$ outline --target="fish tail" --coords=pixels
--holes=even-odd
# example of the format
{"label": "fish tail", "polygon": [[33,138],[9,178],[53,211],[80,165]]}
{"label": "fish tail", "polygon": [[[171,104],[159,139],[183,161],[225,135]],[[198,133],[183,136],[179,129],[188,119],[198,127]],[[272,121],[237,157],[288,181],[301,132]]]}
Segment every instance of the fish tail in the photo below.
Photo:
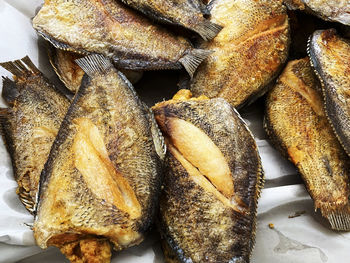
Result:
{"label": "fish tail", "polygon": [[208,20],[204,19],[203,21],[194,28],[194,32],[195,31],[206,41],[213,39],[221,30],[223,27],[223,26],[213,23]]}
{"label": "fish tail", "polygon": [[348,211],[335,211],[337,212],[333,212],[328,215],[327,218],[331,225],[331,228],[335,230],[348,231],[350,230],[350,215]]}
{"label": "fish tail", "polygon": [[113,67],[113,66],[109,59],[99,54],[92,54],[75,60],[75,61],[82,69],[86,74],[90,76],[90,77],[96,73],[104,73],[109,69]]}
{"label": "fish tail", "polygon": [[180,57],[179,61],[184,67],[191,77],[192,78],[196,70],[200,63],[210,55],[213,51],[200,49],[192,49],[181,58]]}
{"label": "fish tail", "polygon": [[25,57],[19,60],[10,61],[6,62],[0,63],[0,66],[10,72],[15,76],[20,79],[24,79],[28,77],[33,75],[37,75],[41,74],[37,67],[34,65],[28,56],[25,56]]}

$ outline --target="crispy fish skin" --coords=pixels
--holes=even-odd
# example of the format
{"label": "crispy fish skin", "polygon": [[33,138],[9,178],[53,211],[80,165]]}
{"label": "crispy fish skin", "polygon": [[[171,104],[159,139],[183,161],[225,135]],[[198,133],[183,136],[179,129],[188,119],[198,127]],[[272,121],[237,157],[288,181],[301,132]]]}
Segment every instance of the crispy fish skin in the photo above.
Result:
{"label": "crispy fish skin", "polygon": [[[80,87],[84,72],[76,63],[75,60],[82,57],[81,54],[54,48],[51,44],[48,49],[49,58],[50,62],[59,78],[72,93],[76,93]],[[120,71],[124,74],[131,83],[134,84],[139,81],[142,76],[142,71],[136,71],[121,69]]]}
{"label": "crispy fish skin", "polygon": [[327,119],[322,103],[322,98],[319,91],[319,83],[307,58],[295,61],[289,63],[280,77],[276,85],[268,95],[266,105],[265,127],[268,134],[274,144],[290,161],[296,165],[314,202],[315,209],[320,209],[321,213],[330,223],[333,230],[350,230],[349,180],[350,162],[345,152],[339,143]]}
{"label": "crispy fish skin", "polygon": [[19,60],[8,62],[0,63],[0,66],[6,69],[14,75],[13,81],[8,78],[3,78],[3,85],[2,96],[9,105],[9,108],[1,109],[0,116],[0,129],[12,161],[14,176],[18,184],[17,193],[20,199],[29,212],[33,213],[40,175],[48,156],[52,144],[69,105],[69,100],[52,85],[34,65],[27,56]]}
{"label": "crispy fish skin", "polygon": [[215,37],[222,28],[222,26],[211,22],[203,17],[203,5],[200,1],[196,0],[151,0],[153,1],[145,0],[120,0],[130,6],[138,10],[148,16],[156,20],[167,23],[172,24],[179,25],[196,32],[205,40],[209,40]]}
{"label": "crispy fish skin", "polygon": [[221,31],[211,42],[203,43],[200,47],[214,51],[199,67],[190,85],[191,90],[195,96],[203,94],[211,98],[220,97],[226,99],[229,103],[235,107],[240,107],[260,96],[266,91],[267,86],[276,75],[287,58],[289,43],[289,24],[286,9],[282,4],[282,1],[269,1],[241,0],[235,1],[227,0],[211,1],[211,21],[222,24],[224,27]]}
{"label": "crispy fish skin", "polygon": [[93,55],[76,61],[87,74],[83,78],[82,84],[73,101],[64,119],[54,143],[48,160],[41,175],[39,197],[34,226],[34,235],[38,245],[43,248],[52,245],[60,247],[62,251],[68,251],[67,247],[73,242],[84,242],[92,237],[108,239],[114,246],[118,250],[140,243],[151,223],[156,209],[161,180],[160,174],[162,166],[157,150],[155,135],[152,129],[150,110],[138,99],[132,86],[123,75],[114,68],[110,62],[100,55]]}
{"label": "crispy fish skin", "polygon": [[211,51],[192,48],[191,43],[181,36],[177,36],[165,29],[153,23],[145,17],[141,16],[123,4],[113,0],[46,0],[45,3],[33,20],[33,27],[41,36],[47,40],[57,48],[84,54],[97,53],[101,54],[112,59],[118,68],[137,70],[166,69],[180,69],[184,66],[191,76],[197,67],[208,55]]}
{"label": "crispy fish skin", "polygon": [[348,155],[350,155],[350,97],[350,42],[337,35],[334,29],[317,31],[312,35],[308,44],[308,51],[311,62],[315,70],[321,81],[322,90],[325,109],[329,120],[338,138]]}
{"label": "crispy fish skin", "polygon": [[[231,262],[248,262],[254,243],[257,200],[263,181],[263,174],[259,154],[253,137],[237,112],[224,99],[209,99],[204,96],[192,98],[188,90],[182,90],[171,100],[156,104],[153,108],[157,122],[164,135],[168,150],[166,158],[167,170],[164,176],[164,187],[160,200],[160,229],[162,237],[177,256],[177,260],[173,257],[167,258],[167,262]],[[227,169],[225,173],[217,172],[222,170],[226,165]],[[215,173],[219,173],[221,178],[215,178]],[[220,183],[215,179],[225,179]],[[173,255],[166,250],[166,255]]]}
{"label": "crispy fish skin", "polygon": [[347,0],[283,0],[289,8],[293,10],[297,9],[306,11],[316,15],[321,18],[325,20],[339,22],[346,25],[350,25],[350,2]]}

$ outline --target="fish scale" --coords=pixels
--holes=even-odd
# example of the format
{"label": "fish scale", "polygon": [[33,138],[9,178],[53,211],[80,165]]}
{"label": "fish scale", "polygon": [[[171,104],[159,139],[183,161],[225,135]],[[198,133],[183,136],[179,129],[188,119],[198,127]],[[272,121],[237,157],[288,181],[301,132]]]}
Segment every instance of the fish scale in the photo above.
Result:
{"label": "fish scale", "polygon": [[8,104],[8,108],[1,109],[0,116],[0,129],[12,161],[14,176],[18,184],[17,192],[22,202],[29,212],[33,213],[34,210],[40,175],[49,154],[50,149],[57,132],[70,103],[68,99],[51,84],[33,64],[27,56],[19,60],[1,63],[0,65],[9,71],[15,76],[13,81],[8,78],[3,78],[3,85],[2,96]]}
{"label": "fish scale", "polygon": [[144,14],[158,21],[171,24],[179,25],[196,32],[205,40],[209,40],[215,37],[222,28],[222,26],[211,22],[204,17],[203,14],[209,14],[209,12],[205,5],[199,0],[151,0],[153,1],[145,0],[121,0],[122,2],[138,10]]}
{"label": "fish scale", "polygon": [[314,74],[308,58],[289,62],[274,88],[268,94],[266,105],[265,128],[275,147],[297,167],[305,183],[307,189],[314,202],[315,210],[319,209],[323,217],[327,219],[332,229],[349,231],[350,222],[350,207],[349,198],[350,194],[349,179],[350,162],[347,155],[338,141],[327,118],[319,88],[320,84]]}
{"label": "fish scale", "polygon": [[164,155],[162,139],[152,123],[150,112],[138,98],[130,82],[119,72],[115,69],[108,59],[96,54],[84,58],[78,59],[77,63],[87,74],[83,76],[82,84],[75,96],[62,123],[41,176],[34,228],[34,235],[39,246],[45,248],[50,245],[57,246],[72,262],[76,258],[88,261],[89,251],[80,253],[76,252],[90,245],[102,252],[94,258],[100,262],[109,262],[111,254],[110,242],[117,251],[138,244],[142,241],[151,224],[156,209],[157,199],[161,183],[161,159]]}
{"label": "fish scale", "polygon": [[252,135],[239,115],[224,99],[209,99],[204,96],[192,99],[189,90],[180,90],[172,100],[159,103],[152,108],[156,119],[164,135],[168,150],[166,157],[166,171],[164,177],[164,187],[160,200],[159,228],[161,233],[166,262],[249,262],[250,255],[254,245],[255,226],[257,202],[263,182],[263,173],[258,150]]}
{"label": "fish scale", "polygon": [[211,52],[207,50],[193,48],[190,42],[183,37],[175,35],[168,30],[154,23],[123,4],[113,0],[84,1],[80,0],[47,0],[33,20],[33,27],[42,37],[58,48],[83,54],[99,53],[112,59],[118,68],[122,68],[134,70],[177,69],[185,68],[192,77],[197,67]]}

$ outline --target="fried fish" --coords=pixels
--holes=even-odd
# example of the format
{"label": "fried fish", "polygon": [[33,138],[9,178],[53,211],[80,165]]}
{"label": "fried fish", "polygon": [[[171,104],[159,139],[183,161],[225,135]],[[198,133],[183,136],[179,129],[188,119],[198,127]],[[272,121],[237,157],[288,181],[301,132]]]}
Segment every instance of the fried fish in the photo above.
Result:
{"label": "fried fish", "polygon": [[168,30],[153,23],[145,17],[139,15],[133,10],[115,0],[46,0],[43,6],[33,20],[33,27],[42,37],[50,42],[57,48],[84,54],[97,53],[101,54],[112,59],[118,68],[122,68],[134,70],[169,69],[180,69],[184,67],[191,76],[198,66],[211,52],[207,50],[194,49],[185,38],[175,35]]}
{"label": "fried fish", "polygon": [[350,25],[350,2],[347,0],[334,0],[330,1],[324,0],[284,0],[287,6],[291,9],[296,10],[294,9],[304,10],[310,13],[314,14],[323,19],[331,21],[339,22],[346,25]]}
{"label": "fried fish", "polygon": [[350,71],[350,41],[342,38],[336,34],[335,30],[332,29],[328,30],[320,30],[315,32],[311,37],[308,46],[308,50],[311,62],[322,83],[323,98],[325,103],[325,107],[327,115],[332,126],[346,152],[350,155]]}
{"label": "fried fish", "polygon": [[[248,262],[254,243],[257,201],[263,181],[263,175],[260,158],[254,138],[235,109],[222,99],[209,99],[204,96],[192,99],[189,90],[181,90],[170,100],[156,104],[153,108],[157,122],[165,138],[168,150],[166,158],[167,168],[164,177],[164,189],[160,198],[160,222],[159,226],[162,237],[167,243],[164,247],[169,247],[165,251],[168,256],[167,262],[176,262],[173,253],[180,262]],[[168,251],[169,248],[174,252]]]}
{"label": "fried fish", "polygon": [[[60,50],[62,49],[57,49],[50,45],[48,49],[49,58],[50,62],[59,78],[72,93],[76,93],[80,86],[84,73],[84,71],[76,64],[75,60],[83,57],[80,54],[68,51]],[[126,76],[129,81],[133,84],[139,81],[142,76],[142,71],[136,71],[121,69],[120,71]]]}
{"label": "fried fish", "polygon": [[214,51],[199,67],[190,85],[191,90],[195,96],[203,94],[211,98],[220,97],[226,99],[229,103],[235,107],[240,107],[246,103],[253,100],[264,93],[272,79],[274,79],[287,58],[289,43],[289,24],[286,9],[282,4],[282,0],[276,1],[265,0],[261,1],[249,0],[240,0],[236,1],[226,0],[214,1],[209,4],[211,7],[211,22],[222,24],[224,27],[221,31],[212,41],[203,43],[200,47]]}
{"label": "fried fish", "polygon": [[59,247],[73,263],[89,256],[89,246],[95,247],[96,254],[95,262],[108,262],[110,257],[109,241],[113,244],[115,249],[120,250],[140,243],[151,223],[157,206],[157,201],[161,183],[161,158],[164,154],[162,138],[150,110],[138,99],[132,86],[122,73],[118,72],[109,61],[102,56],[97,54],[76,60],[87,74],[83,76],[82,84],[68,110],[53,145],[40,179],[39,197],[34,224],[34,235],[38,245],[43,248],[51,245]]}
{"label": "fried fish", "polygon": [[18,184],[17,193],[21,201],[25,206],[29,212],[33,213],[35,204],[35,200],[38,189],[40,174],[48,157],[51,146],[69,105],[69,100],[52,85],[34,65],[28,57],[24,57],[23,59],[9,62],[0,63],[0,66],[11,72],[14,76],[14,80],[4,77],[3,82],[2,96],[9,106],[0,110],[0,129],[12,161],[14,176]]}
{"label": "fried fish", "polygon": [[191,30],[197,33],[205,40],[209,40],[215,37],[222,28],[219,24],[212,23],[203,16],[203,10],[205,14],[206,12],[204,6],[200,0],[120,0],[130,6],[138,10],[144,14],[152,18],[161,22],[172,24],[179,25],[186,28]]}
{"label": "fried fish", "polygon": [[349,202],[350,192],[350,161],[337,139],[328,121],[323,107],[321,95],[319,91],[320,85],[307,58],[290,62],[285,69],[276,85],[268,95],[266,106],[266,112],[265,127],[269,136],[278,150],[297,166],[309,193],[314,201],[314,205],[329,222],[333,230],[350,230],[350,206]]}

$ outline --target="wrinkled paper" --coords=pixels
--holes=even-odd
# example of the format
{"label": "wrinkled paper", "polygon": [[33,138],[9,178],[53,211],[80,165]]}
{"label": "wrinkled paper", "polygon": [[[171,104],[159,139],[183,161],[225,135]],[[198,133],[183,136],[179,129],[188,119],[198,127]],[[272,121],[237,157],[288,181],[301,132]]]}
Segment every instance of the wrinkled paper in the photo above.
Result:
{"label": "wrinkled paper", "polygon": [[[301,182],[294,166],[282,159],[280,155],[268,142],[262,128],[262,110],[253,105],[243,110],[242,115],[256,137],[265,173],[266,181],[265,188],[259,201],[256,243],[252,258],[252,263],[306,262],[310,263],[317,262],[343,262],[350,254],[350,235],[343,232],[335,232],[328,229],[319,214],[314,212],[313,203]],[[15,192],[16,188],[10,158],[0,137],[0,263],[20,262],[24,263],[57,262],[68,262],[57,248],[50,248],[44,251],[37,247],[30,227],[33,222],[33,217],[28,213],[20,202]],[[41,0],[0,0],[0,62],[18,59],[28,55],[32,60],[47,77],[52,78],[54,75],[47,60],[45,48],[41,43],[31,25],[31,19],[42,2]],[[157,234],[154,230],[141,245],[113,254],[112,262],[155,263],[164,262],[160,248]],[[163,95],[161,87],[153,86],[143,99],[147,101],[152,101],[151,94]],[[0,76],[12,76],[9,72],[0,67]],[[303,212],[299,217],[287,218],[297,212]],[[5,107],[4,101],[0,98],[0,106]],[[269,228],[270,223],[275,225],[273,229]]]}

